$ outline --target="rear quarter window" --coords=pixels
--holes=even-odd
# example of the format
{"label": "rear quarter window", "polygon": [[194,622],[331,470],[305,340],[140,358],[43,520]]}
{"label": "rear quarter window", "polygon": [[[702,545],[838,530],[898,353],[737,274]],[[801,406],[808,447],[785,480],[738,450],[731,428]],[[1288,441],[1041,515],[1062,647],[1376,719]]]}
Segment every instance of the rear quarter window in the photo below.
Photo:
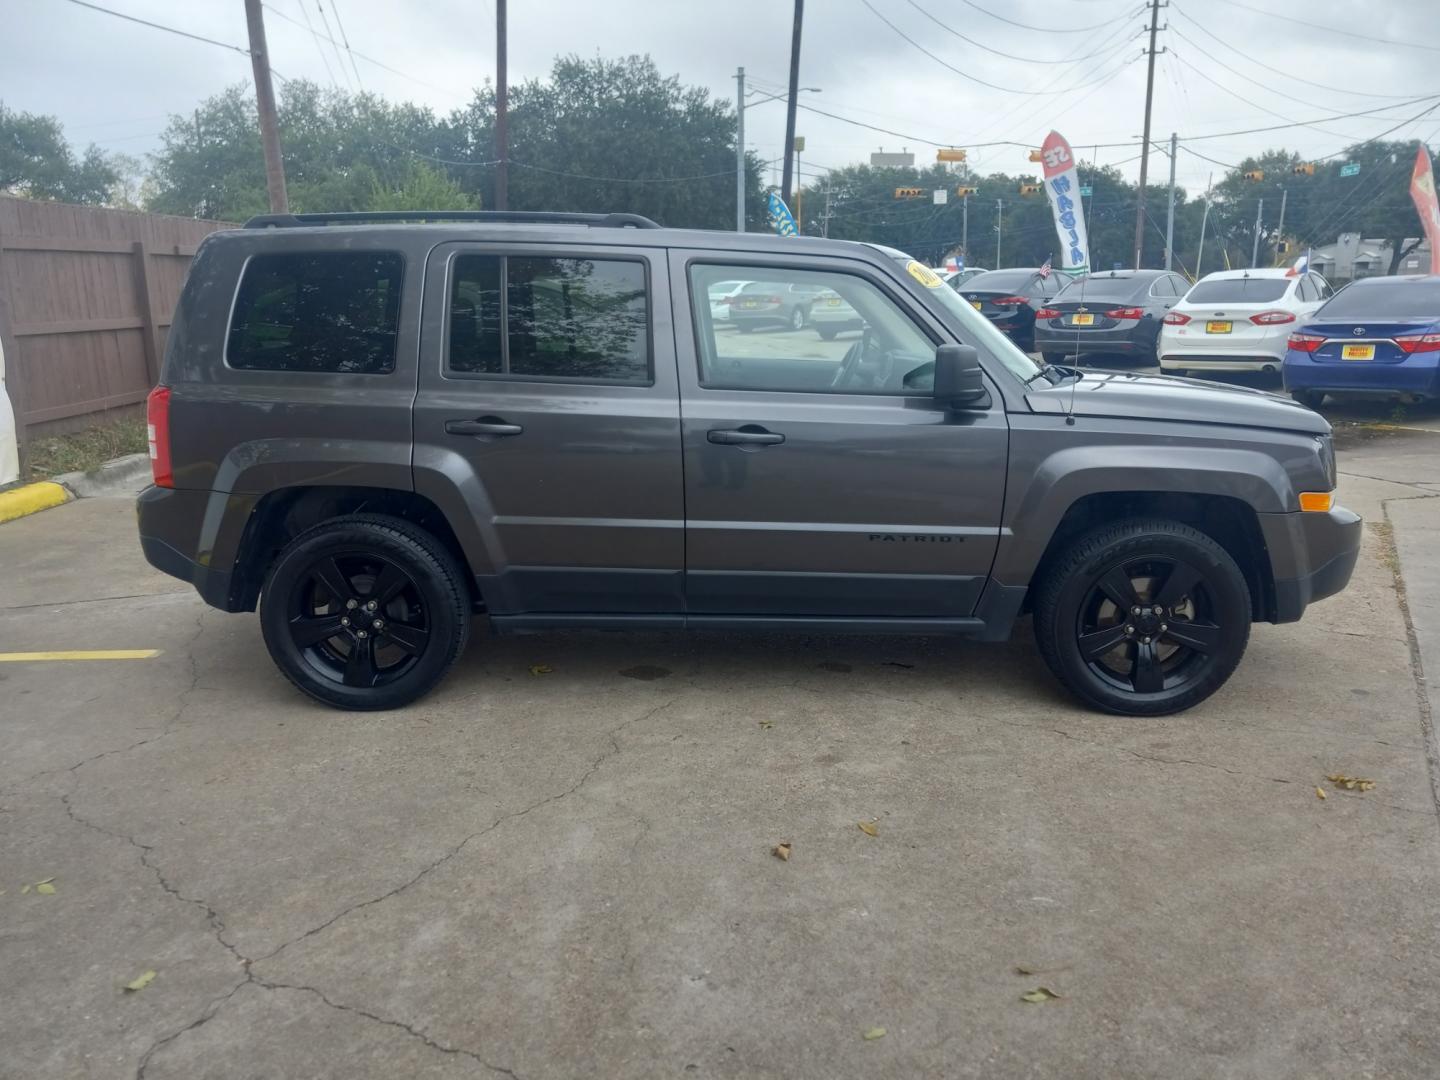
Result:
{"label": "rear quarter window", "polygon": [[404,260],[399,252],[311,252],[257,255],[248,260],[240,282],[227,339],[226,359],[231,368],[311,373],[384,374],[394,371]]}

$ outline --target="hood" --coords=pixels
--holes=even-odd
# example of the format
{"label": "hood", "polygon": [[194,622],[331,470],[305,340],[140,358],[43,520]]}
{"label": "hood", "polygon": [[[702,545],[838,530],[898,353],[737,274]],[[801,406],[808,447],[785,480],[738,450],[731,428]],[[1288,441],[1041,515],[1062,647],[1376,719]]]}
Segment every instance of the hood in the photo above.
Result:
{"label": "hood", "polygon": [[1026,400],[1036,413],[1070,413],[1073,392],[1073,414],[1092,417],[1136,418],[1275,429],[1318,434],[1330,433],[1330,425],[1321,415],[1295,402],[1263,391],[1171,376],[1082,370],[1079,382],[1030,389]]}

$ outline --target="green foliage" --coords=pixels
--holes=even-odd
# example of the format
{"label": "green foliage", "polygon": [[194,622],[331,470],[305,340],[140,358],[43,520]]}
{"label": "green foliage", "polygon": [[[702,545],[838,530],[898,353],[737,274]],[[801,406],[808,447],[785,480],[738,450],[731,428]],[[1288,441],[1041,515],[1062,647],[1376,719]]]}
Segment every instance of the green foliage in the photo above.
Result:
{"label": "green foliage", "polygon": [[119,172],[101,150],[92,144],[78,159],[64,138],[62,126],[54,117],[13,111],[0,102],[0,191],[33,198],[54,199],[77,203],[104,203],[120,178]]}

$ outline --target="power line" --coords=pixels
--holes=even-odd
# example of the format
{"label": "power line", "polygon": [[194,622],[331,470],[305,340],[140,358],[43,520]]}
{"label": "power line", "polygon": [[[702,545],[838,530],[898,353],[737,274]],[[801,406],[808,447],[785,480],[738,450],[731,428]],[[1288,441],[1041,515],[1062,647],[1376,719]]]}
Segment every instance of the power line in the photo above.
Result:
{"label": "power line", "polygon": [[[352,55],[390,73],[431,88],[444,91],[447,89],[399,70],[356,50]],[[264,3],[264,9],[277,17],[302,29],[307,29],[303,24],[268,3]],[[311,28],[310,32],[333,45],[336,44],[333,38],[318,33]],[[81,2],[81,0],[71,0],[71,2]]]}
{"label": "power line", "polygon": [[[914,8],[932,22],[947,32],[974,46],[983,50],[988,54],[1025,63],[1046,64],[1060,64],[1076,62],[1073,58],[1046,59],[1018,56],[1004,52],[969,37],[942,21],[924,8],[915,0],[905,0]],[[1082,59],[1091,59],[1100,52],[1106,51],[1102,49]]]}
{"label": "power line", "polygon": [[[1172,54],[1177,62],[1185,66],[1205,80],[1235,98],[1266,114],[1285,121],[1292,126],[1304,126],[1320,133],[1346,139],[1346,134],[1329,130],[1307,122],[1296,121],[1292,118],[1261,105],[1226,86],[1206,73],[1200,68],[1191,64],[1179,53],[1172,49]],[[1386,106],[1387,109],[1395,106]]]}
{"label": "power line", "polygon": [[[1311,29],[1323,30],[1340,35],[1350,39],[1359,39],[1392,46],[1415,48],[1440,53],[1440,46],[1436,46],[1365,35],[1357,33],[1352,29],[1342,29],[1315,22],[1309,19],[1299,19],[1251,7],[1236,0],[1219,0],[1217,1],[1265,17],[1296,24]],[[970,0],[963,0],[968,4]]]}
{"label": "power line", "polygon": [[[1332,119],[1343,119],[1360,116],[1367,116],[1401,107],[1400,103],[1329,117],[1322,117],[1315,121],[1300,121],[1279,125],[1182,137],[1180,141],[1198,141],[1282,130],[1299,126],[1309,126]],[[1417,97],[1402,104],[1411,105],[1432,101],[1440,105],[1440,94]],[[1424,115],[1432,110],[1427,109],[1416,117]],[[1400,126],[1411,121],[1404,121]]]}
{"label": "power line", "polygon": [[331,10],[335,13],[336,25],[339,30],[345,50],[350,60],[351,67],[357,83],[363,91],[363,83],[355,61],[354,53],[351,49],[335,0],[331,0]]}
{"label": "power line", "polygon": [[195,34],[172,27],[150,21],[116,11],[91,3],[86,0],[68,0],[73,4],[92,10],[114,16],[121,19],[194,40],[231,50],[247,57],[251,56],[250,50],[236,45]]}
{"label": "power line", "polygon": [[[305,26],[309,31],[311,37],[331,85],[338,89],[338,85],[321,42],[321,38],[315,30],[308,13],[305,0],[294,0],[305,19]],[[267,5],[261,4],[274,14],[281,14]]]}
{"label": "power line", "polygon": [[928,57],[955,74],[980,85],[994,90],[1031,97],[1044,97],[1073,90],[1091,84],[1084,83],[1054,91],[1031,91],[992,83],[981,79],[951,64],[927,49],[903,31],[872,5],[869,0],[860,1],[871,13],[905,41]]}
{"label": "power line", "polygon": [[335,40],[323,4],[320,0],[315,0],[315,5],[320,15],[325,31],[326,38],[332,45],[342,77],[345,81],[348,89],[350,86],[350,77],[345,68],[344,58],[341,54],[339,45]]}
{"label": "power line", "polygon": [[968,6],[990,17],[1019,28],[1036,32],[1058,33],[1063,34],[1088,32],[1112,25],[1120,20],[1138,15],[1138,10],[1128,10],[1123,14],[1092,26],[1071,28],[1039,27],[1018,22],[992,12],[969,0],[961,0]]}

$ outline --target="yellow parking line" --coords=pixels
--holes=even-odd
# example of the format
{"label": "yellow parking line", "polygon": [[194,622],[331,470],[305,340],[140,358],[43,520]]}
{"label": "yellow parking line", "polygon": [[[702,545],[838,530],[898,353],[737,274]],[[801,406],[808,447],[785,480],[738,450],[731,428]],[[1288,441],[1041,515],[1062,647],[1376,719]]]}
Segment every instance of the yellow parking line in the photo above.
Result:
{"label": "yellow parking line", "polygon": [[140,650],[74,650],[0,653],[0,662],[53,661],[97,660],[130,660],[154,658],[162,652],[157,649],[144,649]]}

